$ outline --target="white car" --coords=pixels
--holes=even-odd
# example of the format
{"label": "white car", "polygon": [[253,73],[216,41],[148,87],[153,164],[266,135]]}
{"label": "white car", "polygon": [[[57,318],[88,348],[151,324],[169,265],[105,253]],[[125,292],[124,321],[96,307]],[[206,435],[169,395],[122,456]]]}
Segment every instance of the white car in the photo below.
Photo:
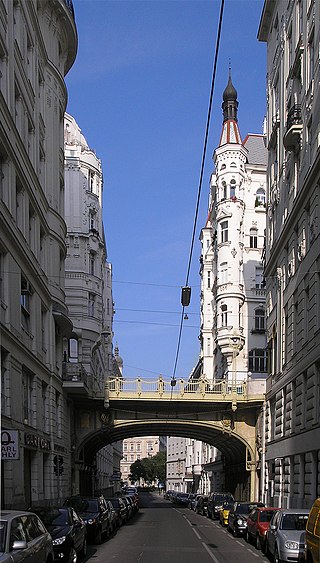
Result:
{"label": "white car", "polygon": [[2,509],[0,519],[0,563],[13,563],[23,561],[27,561],[31,563],[53,563],[53,546],[51,536],[38,516],[32,512],[10,510]]}

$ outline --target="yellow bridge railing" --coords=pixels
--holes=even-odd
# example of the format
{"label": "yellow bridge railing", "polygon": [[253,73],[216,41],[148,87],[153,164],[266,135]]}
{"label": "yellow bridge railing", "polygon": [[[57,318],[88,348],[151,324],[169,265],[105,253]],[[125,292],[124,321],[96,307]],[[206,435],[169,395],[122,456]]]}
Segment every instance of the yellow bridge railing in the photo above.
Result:
{"label": "yellow bridge railing", "polygon": [[186,380],[182,379],[166,380],[160,376],[157,380],[137,378],[131,379],[116,377],[106,382],[106,394],[109,399],[144,399],[148,400],[157,399],[193,401],[197,400],[212,401],[255,401],[264,399],[264,388],[260,386],[253,386],[251,381],[249,386],[247,381],[240,381],[233,384],[226,379],[213,381],[202,378],[197,380]]}

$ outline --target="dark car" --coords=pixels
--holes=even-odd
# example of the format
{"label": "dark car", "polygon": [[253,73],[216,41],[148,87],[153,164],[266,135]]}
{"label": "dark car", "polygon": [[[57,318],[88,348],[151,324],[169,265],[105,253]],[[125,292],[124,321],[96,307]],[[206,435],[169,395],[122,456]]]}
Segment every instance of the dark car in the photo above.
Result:
{"label": "dark car", "polygon": [[234,498],[232,494],[228,492],[221,493],[214,492],[209,496],[208,505],[208,517],[218,519],[220,518],[220,511],[222,507],[225,502],[234,502]]}
{"label": "dark car", "polygon": [[11,563],[19,561],[24,561],[30,563],[53,563],[53,553],[52,538],[42,522],[36,514],[25,511],[10,510],[2,509],[0,519],[0,561],[4,563]]}
{"label": "dark car", "polygon": [[252,512],[248,515],[247,522],[246,539],[249,543],[251,541],[255,543],[256,548],[259,550],[265,551],[266,545],[266,535],[269,528],[270,522],[275,512],[279,508],[269,507],[258,507],[250,511]]}
{"label": "dark car", "polygon": [[228,520],[228,530],[232,532],[235,537],[246,534],[247,522],[248,516],[253,509],[257,507],[264,507],[265,505],[259,502],[235,502],[233,509],[230,510]]}
{"label": "dark car", "polygon": [[72,507],[66,507],[52,506],[44,507],[33,506],[30,510],[37,514],[44,524],[51,535],[52,539],[55,560],[68,563],[77,561],[77,554],[85,555],[87,550],[86,537],[86,524],[77,514]]}
{"label": "dark car", "polygon": [[197,504],[195,509],[196,513],[206,516],[208,515],[208,502],[209,498],[207,495],[203,495],[198,499]]}
{"label": "dark car", "polygon": [[122,498],[117,497],[106,499],[112,503],[114,512],[115,512],[116,518],[117,527],[120,528],[127,520],[127,511],[126,507],[125,502]]}
{"label": "dark car", "polygon": [[125,503],[127,518],[126,516],[126,521],[129,521],[132,517],[134,514],[134,507],[132,502],[129,497],[127,497],[123,496],[125,497],[120,497],[123,501]]}
{"label": "dark car", "polygon": [[79,516],[83,519],[86,524],[87,536],[88,541],[100,544],[103,538],[109,538],[113,532],[113,520],[112,509],[103,496],[95,497],[84,497],[76,495],[78,496],[70,497],[65,501],[64,505],[73,507]]}
{"label": "dark car", "polygon": [[135,514],[139,509],[139,505],[137,497],[135,495],[131,495],[127,494],[123,497],[120,498],[124,498],[128,499],[131,504],[132,508],[132,513]]}
{"label": "dark car", "polygon": [[175,503],[180,505],[183,506],[188,506],[189,502],[189,493],[184,493],[182,492],[177,494],[174,500]]}

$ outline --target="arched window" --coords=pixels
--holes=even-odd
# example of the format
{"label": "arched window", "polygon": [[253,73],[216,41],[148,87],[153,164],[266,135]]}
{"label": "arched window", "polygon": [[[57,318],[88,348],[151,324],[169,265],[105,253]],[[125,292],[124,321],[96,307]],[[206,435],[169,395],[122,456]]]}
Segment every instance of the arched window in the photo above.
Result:
{"label": "arched window", "polygon": [[222,187],[223,199],[227,199],[227,185],[225,181],[222,182]]}
{"label": "arched window", "polygon": [[250,248],[254,248],[254,249],[258,248],[258,230],[255,228],[251,228],[250,231]]}
{"label": "arched window", "polygon": [[231,179],[230,182],[230,199],[236,196],[236,183],[235,179]]}
{"label": "arched window", "polygon": [[255,310],[254,320],[255,318],[255,330],[258,331],[264,332],[265,330],[265,311],[263,308],[259,308]]}

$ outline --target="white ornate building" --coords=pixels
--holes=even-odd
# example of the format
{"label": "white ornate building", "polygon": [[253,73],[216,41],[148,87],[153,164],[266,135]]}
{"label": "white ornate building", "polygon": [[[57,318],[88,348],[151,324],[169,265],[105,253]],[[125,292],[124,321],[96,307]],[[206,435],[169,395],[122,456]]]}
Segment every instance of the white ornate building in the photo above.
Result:
{"label": "white ornate building", "polygon": [[203,376],[212,381],[226,377],[229,385],[234,385],[243,380],[252,390],[264,392],[267,367],[265,325],[265,293],[263,273],[263,258],[265,239],[266,205],[266,164],[267,154],[264,135],[248,134],[242,142],[238,125],[237,114],[238,103],[236,91],[229,75],[229,82],[223,94],[223,126],[219,145],[214,152],[215,172],[211,175],[208,219],[201,233],[202,250],[201,255],[201,354],[203,365]]}
{"label": "white ornate building", "polygon": [[320,494],[320,260],[319,234],[320,230],[320,50],[320,3],[316,0],[293,0],[289,2],[265,0],[258,38],[267,43],[268,159],[268,210],[266,256],[267,323],[270,372],[267,382],[267,396],[264,497],[277,505],[293,507],[309,507]]}
{"label": "white ornate building", "polygon": [[[117,351],[115,359],[112,351],[113,321],[112,268],[108,260],[103,221],[103,177],[101,161],[89,147],[79,127],[73,117],[65,114],[65,218],[67,226],[67,253],[65,265],[65,281],[66,301],[74,328],[64,352],[64,386],[73,409],[86,409],[82,404],[83,399],[91,399],[97,396],[103,396],[105,381],[112,375],[121,375],[119,368],[121,361]],[[114,477],[120,473],[120,460],[122,456],[122,443],[107,446],[97,453],[94,462],[90,468],[79,460],[74,460],[72,485],[73,493],[92,494],[92,490],[101,490],[110,495],[117,481]],[[72,435],[74,450],[76,449],[75,435]]]}
{"label": "white ornate building", "polygon": [[1,474],[2,506],[8,508],[26,508],[32,503],[61,498],[70,492],[70,432],[67,400],[63,390],[62,376],[64,339],[70,335],[72,328],[65,302],[64,283],[65,236],[64,203],[63,120],[66,104],[66,91],[64,77],[74,62],[77,48],[77,36],[71,0],[16,1],[0,0],[0,290],[1,402],[2,450]]}

